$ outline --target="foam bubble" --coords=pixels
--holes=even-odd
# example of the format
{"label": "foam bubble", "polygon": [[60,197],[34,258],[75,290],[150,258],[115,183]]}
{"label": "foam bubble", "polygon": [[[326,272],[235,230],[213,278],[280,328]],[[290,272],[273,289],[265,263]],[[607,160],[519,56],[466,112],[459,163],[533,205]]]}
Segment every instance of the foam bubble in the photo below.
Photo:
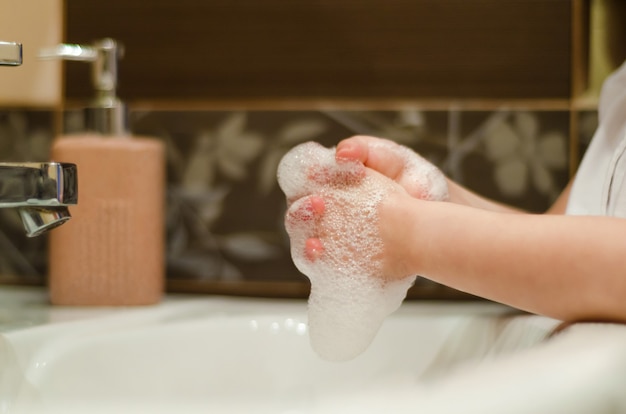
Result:
{"label": "foam bubble", "polygon": [[[305,143],[296,147],[282,158],[278,171],[278,182],[290,202],[286,220],[286,227],[291,240],[291,254],[297,268],[311,280],[311,291],[308,304],[309,331],[312,348],[324,359],[337,361],[352,359],[364,351],[374,338],[385,318],[400,306],[408,289],[414,282],[416,276],[395,280],[388,280],[383,273],[382,253],[384,248],[379,232],[378,208],[381,201],[392,191],[397,191],[397,184],[379,174],[366,174],[363,164],[335,163],[334,151],[315,143]],[[324,246],[324,253],[314,262],[305,256],[305,242],[312,237],[320,237]],[[325,203],[324,213],[316,218],[307,207],[309,194],[321,197]]]}
{"label": "foam bubble", "polygon": [[314,142],[308,142],[299,145],[290,150],[281,160],[278,167],[277,176],[279,185],[288,199],[298,198],[315,191],[320,187],[315,180],[308,180],[312,173],[316,170],[331,169],[334,162],[329,156],[328,151],[324,151],[324,147]]}

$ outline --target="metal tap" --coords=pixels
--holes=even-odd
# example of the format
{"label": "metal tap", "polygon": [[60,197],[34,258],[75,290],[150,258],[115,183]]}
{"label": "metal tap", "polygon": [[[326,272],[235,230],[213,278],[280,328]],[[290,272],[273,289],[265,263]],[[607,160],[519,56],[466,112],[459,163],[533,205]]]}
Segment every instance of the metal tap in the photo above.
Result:
{"label": "metal tap", "polygon": [[[18,208],[27,236],[34,237],[62,224],[71,218],[68,206],[77,204],[77,170],[75,164],[51,162],[0,162],[0,208]],[[22,45],[18,43],[0,41],[0,65],[7,66],[19,66],[22,62]]]}
{"label": "metal tap", "polygon": [[71,218],[68,206],[77,204],[77,170],[74,164],[50,162],[40,163],[0,163],[0,208],[18,208],[27,236],[33,237],[62,224]]}

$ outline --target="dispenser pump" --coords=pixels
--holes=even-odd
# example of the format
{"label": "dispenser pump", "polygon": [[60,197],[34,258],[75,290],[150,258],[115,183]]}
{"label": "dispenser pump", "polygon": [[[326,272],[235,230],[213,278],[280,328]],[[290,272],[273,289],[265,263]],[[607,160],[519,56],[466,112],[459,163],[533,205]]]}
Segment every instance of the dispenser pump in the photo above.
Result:
{"label": "dispenser pump", "polygon": [[118,62],[123,56],[124,48],[111,38],[105,38],[95,42],[91,45],[69,44],[60,44],[52,48],[42,50],[38,57],[42,59],[59,59],[92,63],[92,81],[95,91],[95,96],[86,112],[86,125],[89,130],[105,135],[116,136],[128,135],[126,107],[119,99],[116,94],[117,90],[118,77],[117,72]]}

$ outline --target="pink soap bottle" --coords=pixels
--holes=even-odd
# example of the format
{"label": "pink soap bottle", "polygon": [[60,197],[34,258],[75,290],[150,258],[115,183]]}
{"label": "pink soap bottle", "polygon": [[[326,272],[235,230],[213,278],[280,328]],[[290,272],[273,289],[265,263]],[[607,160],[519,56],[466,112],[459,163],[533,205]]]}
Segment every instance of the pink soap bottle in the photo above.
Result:
{"label": "pink soap bottle", "polygon": [[49,245],[49,291],[52,304],[82,306],[122,306],[155,304],[160,301],[164,288],[164,194],[165,182],[164,149],[161,142],[153,139],[132,136],[127,132],[125,107],[116,96],[117,76],[117,61],[120,54],[117,43],[111,39],[104,39],[89,46],[61,45],[53,50],[41,53],[43,58],[60,58],[93,63],[93,79],[97,94],[93,103],[86,111],[87,132],[80,134],[60,136],[52,144],[51,157],[60,162],[71,162],[77,164],[79,203],[72,211],[73,219],[65,226],[50,234]]}

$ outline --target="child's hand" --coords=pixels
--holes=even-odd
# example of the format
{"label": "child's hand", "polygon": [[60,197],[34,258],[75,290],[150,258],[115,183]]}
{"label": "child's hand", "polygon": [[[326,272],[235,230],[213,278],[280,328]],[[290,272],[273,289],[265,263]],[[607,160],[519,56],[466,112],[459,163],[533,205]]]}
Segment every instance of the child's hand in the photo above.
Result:
{"label": "child's hand", "polygon": [[337,147],[335,156],[338,163],[357,161],[391,179],[397,182],[412,196],[420,199],[441,201],[448,199],[447,179],[439,169],[409,148],[388,140],[369,136],[354,136],[340,142]]}
{"label": "child's hand", "polygon": [[386,316],[399,307],[416,275],[407,274],[391,254],[398,250],[386,245],[385,235],[394,233],[398,226],[403,227],[407,224],[394,220],[394,224],[385,224],[381,218],[381,206],[401,204],[403,199],[416,202],[399,184],[356,161],[335,162],[335,151],[313,143],[305,143],[291,150],[281,161],[278,172],[278,181],[289,202],[285,223],[291,242],[291,254],[296,267],[311,280],[311,293],[309,297],[309,332],[313,347],[324,359],[341,360],[354,358],[368,346]]}
{"label": "child's hand", "polygon": [[387,140],[372,137],[358,136],[342,141],[334,151],[312,142],[299,145],[286,154],[279,166],[278,181],[288,200],[288,209],[285,220],[286,228],[291,240],[292,255],[294,262],[300,271],[310,277],[325,266],[327,272],[340,268],[386,280],[396,280],[413,275],[397,264],[406,262],[401,256],[406,248],[401,241],[405,230],[398,221],[382,214],[394,209],[393,204],[401,205],[410,197],[427,200],[446,200],[448,196],[446,178],[437,168],[408,148]]}
{"label": "child's hand", "polygon": [[286,195],[289,205],[285,220],[286,228],[291,240],[292,256],[297,267],[311,279],[318,273],[336,273],[338,269],[365,276],[391,280],[406,277],[406,274],[398,274],[391,266],[387,266],[381,235],[381,226],[386,226],[389,232],[393,232],[389,225],[381,222],[379,208],[383,201],[388,202],[393,194],[410,198],[406,191],[396,182],[354,160],[335,161],[334,151],[312,142],[303,144],[293,149],[284,157],[279,166],[278,182]]}

